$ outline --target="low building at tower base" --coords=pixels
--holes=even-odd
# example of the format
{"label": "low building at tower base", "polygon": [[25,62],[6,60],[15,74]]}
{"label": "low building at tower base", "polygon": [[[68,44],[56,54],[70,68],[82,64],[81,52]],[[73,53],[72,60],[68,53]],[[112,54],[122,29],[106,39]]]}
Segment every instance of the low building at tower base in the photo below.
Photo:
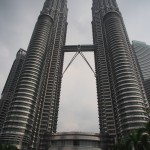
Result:
{"label": "low building at tower base", "polygon": [[61,132],[63,133],[59,133],[53,134],[50,138],[49,145],[49,149],[47,150],[103,150],[100,147],[100,138],[99,134],[92,133],[78,132]]}

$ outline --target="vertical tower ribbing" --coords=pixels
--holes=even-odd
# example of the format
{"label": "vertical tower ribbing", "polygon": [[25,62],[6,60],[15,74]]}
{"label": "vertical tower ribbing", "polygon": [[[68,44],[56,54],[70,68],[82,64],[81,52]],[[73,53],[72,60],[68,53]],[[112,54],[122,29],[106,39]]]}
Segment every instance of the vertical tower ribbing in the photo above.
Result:
{"label": "vertical tower ribbing", "polygon": [[[22,149],[27,149],[30,139],[31,134],[32,136],[32,130],[35,117],[38,95],[40,89],[39,85],[40,85],[42,70],[46,47],[48,38],[50,31],[49,27],[52,25],[52,20],[49,16],[43,15],[42,14],[39,18],[32,36],[30,44],[27,53],[27,58],[24,65],[23,71],[20,77],[19,83],[18,83],[14,97],[7,117],[6,122],[4,126],[3,131],[4,136],[1,138],[5,139],[10,140],[10,143],[15,144],[19,144],[20,140],[22,143]],[[15,106],[19,107],[16,110]],[[17,140],[16,142],[16,138],[17,136]]]}
{"label": "vertical tower ribbing", "polygon": [[136,61],[138,62],[138,66],[140,70],[140,74],[141,73],[144,85],[144,87],[146,94],[149,104],[150,104],[150,45],[147,45],[146,43],[138,41],[133,41],[132,44],[133,50],[134,48],[134,53],[136,57]]}
{"label": "vertical tower ribbing", "polygon": [[42,98],[44,103],[43,104],[43,112],[41,117],[40,134],[40,150],[43,150],[45,145],[45,134],[49,133],[50,134],[54,133],[56,132],[57,122],[59,103],[60,91],[62,74],[63,60],[64,55],[62,49],[65,43],[67,18],[67,1],[65,0],[61,0],[58,4],[58,8],[55,14],[54,19],[55,17],[54,22],[53,31],[51,36],[51,40],[49,42],[49,49],[51,49],[51,53],[47,61],[47,67],[46,71],[47,71],[43,88],[43,93]]}
{"label": "vertical tower ribbing", "polygon": [[[47,143],[47,134],[52,134],[56,132],[58,114],[60,91],[64,54],[62,50],[65,43],[67,23],[67,0],[46,0],[43,8],[36,24],[28,49],[26,59],[23,66],[23,71],[19,70],[20,72],[15,85],[15,89],[12,93],[12,98],[9,106],[7,102],[5,108],[8,110],[6,120],[3,126],[2,132],[0,135],[0,141],[2,142],[16,145],[20,150],[45,150]],[[139,128],[143,126],[143,124],[147,122],[147,115],[146,111],[147,101],[144,94],[140,76],[138,74],[138,69],[122,18],[117,5],[116,0],[93,0],[93,6],[92,10],[93,16],[93,38],[95,49],[95,61],[97,85],[98,101],[100,126],[100,130],[108,135],[120,138],[125,135],[131,130]]]}
{"label": "vertical tower ribbing", "polygon": [[135,59],[133,58],[133,54],[121,15],[118,9],[117,5],[116,0],[93,0],[93,34],[95,49],[95,58],[97,77],[98,104],[99,106],[100,128],[111,135],[117,135],[120,137],[125,135],[131,130],[139,128],[143,126],[143,124],[147,122],[146,106],[145,102],[146,100],[144,95],[143,95],[140,78],[136,75],[137,71]]}
{"label": "vertical tower ribbing", "polygon": [[[147,118],[145,114],[146,113],[145,106],[145,99],[143,99],[143,97],[139,83],[136,73],[136,69],[134,64],[134,60],[132,58],[132,54],[130,50],[131,47],[126,39],[127,38],[124,29],[120,15],[116,14],[118,13],[108,13],[104,18],[104,23],[106,39],[106,49],[108,52],[110,67],[111,69],[112,67],[112,73],[111,77],[114,82],[114,90],[116,97],[116,102],[118,111],[118,115],[117,122],[119,122],[118,130],[118,134],[123,135],[128,134],[129,131],[143,126],[144,123],[146,123]],[[134,116],[133,114],[131,115],[134,111]]]}
{"label": "vertical tower ribbing", "polygon": [[[32,144],[31,139],[34,139],[33,135],[33,131],[35,123],[39,101],[41,86],[43,79],[43,73],[44,61],[46,56],[49,39],[52,32],[52,27],[54,20],[54,12],[57,8],[57,6],[58,0],[50,1],[51,0],[46,0],[45,4],[36,24],[30,43],[27,52],[26,60],[24,64],[24,67],[19,80],[14,96],[12,103],[10,107],[4,127],[1,136],[1,141],[6,141],[10,143],[10,144],[14,144],[18,146],[19,149],[28,149],[29,144]],[[16,108],[17,105],[17,110]]]}
{"label": "vertical tower ribbing", "polygon": [[16,88],[16,86],[18,82],[23,66],[26,56],[26,51],[22,49],[20,49],[17,53],[16,58],[13,64],[10,72],[6,83],[2,92],[2,96],[0,102],[0,130],[1,130],[5,120],[6,116],[7,113],[11,102]]}
{"label": "vertical tower ribbing", "polygon": [[103,25],[102,27],[103,22],[102,18],[105,12],[106,7],[105,6],[106,2],[101,0],[97,0],[93,1],[92,14],[93,12],[93,20],[92,24],[93,28],[93,38],[95,49],[95,64],[96,70],[97,88],[98,100],[99,116],[100,126],[100,130],[108,133],[111,135],[115,136],[116,134],[115,125],[115,121],[114,117],[112,95],[111,88],[112,88],[110,83],[108,66],[107,53],[105,50],[103,30]]}

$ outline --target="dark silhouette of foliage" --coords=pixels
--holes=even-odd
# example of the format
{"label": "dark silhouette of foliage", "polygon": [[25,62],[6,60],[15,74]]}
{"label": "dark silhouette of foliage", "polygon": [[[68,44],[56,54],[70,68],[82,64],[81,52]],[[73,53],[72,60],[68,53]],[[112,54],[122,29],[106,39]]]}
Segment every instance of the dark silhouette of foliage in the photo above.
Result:
{"label": "dark silhouette of foliage", "polygon": [[124,139],[123,139],[114,146],[114,150],[150,150],[150,120],[145,126],[145,127],[138,129],[132,132]]}
{"label": "dark silhouette of foliage", "polygon": [[4,144],[0,144],[0,150],[18,150],[14,145]]}

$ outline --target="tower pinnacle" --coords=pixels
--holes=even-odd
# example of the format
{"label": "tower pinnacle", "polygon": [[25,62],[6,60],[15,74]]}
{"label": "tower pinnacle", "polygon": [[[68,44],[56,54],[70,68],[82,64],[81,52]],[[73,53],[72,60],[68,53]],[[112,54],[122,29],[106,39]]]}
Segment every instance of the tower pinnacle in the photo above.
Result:
{"label": "tower pinnacle", "polygon": [[113,11],[118,11],[118,6],[116,0],[93,0],[94,11],[95,9],[97,14],[97,12],[101,12],[101,14],[105,15],[107,13]]}
{"label": "tower pinnacle", "polygon": [[54,13],[55,8],[56,10],[57,4],[59,0],[46,0],[43,7],[41,14],[42,14],[50,15],[52,17]]}

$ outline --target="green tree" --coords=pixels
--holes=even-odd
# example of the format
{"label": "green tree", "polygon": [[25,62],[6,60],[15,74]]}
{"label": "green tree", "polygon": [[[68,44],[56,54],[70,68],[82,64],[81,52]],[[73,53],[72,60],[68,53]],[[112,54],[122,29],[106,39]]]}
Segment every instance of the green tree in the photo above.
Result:
{"label": "green tree", "polygon": [[121,141],[114,146],[114,150],[127,150],[125,149],[126,147],[126,142],[123,138]]}
{"label": "green tree", "polygon": [[15,146],[7,144],[0,144],[0,150],[18,150]]}
{"label": "green tree", "polygon": [[141,150],[150,150],[150,120],[145,126],[145,127],[140,129],[137,131],[139,136],[139,142],[141,145]]}
{"label": "green tree", "polygon": [[130,133],[126,140],[126,149],[129,150],[143,150],[141,146],[140,137],[141,139],[141,133],[143,132],[133,131],[134,132]]}
{"label": "green tree", "polygon": [[150,150],[150,121],[144,126],[146,127],[141,128],[130,133],[126,138],[121,140],[116,146],[115,144],[114,150]]}

